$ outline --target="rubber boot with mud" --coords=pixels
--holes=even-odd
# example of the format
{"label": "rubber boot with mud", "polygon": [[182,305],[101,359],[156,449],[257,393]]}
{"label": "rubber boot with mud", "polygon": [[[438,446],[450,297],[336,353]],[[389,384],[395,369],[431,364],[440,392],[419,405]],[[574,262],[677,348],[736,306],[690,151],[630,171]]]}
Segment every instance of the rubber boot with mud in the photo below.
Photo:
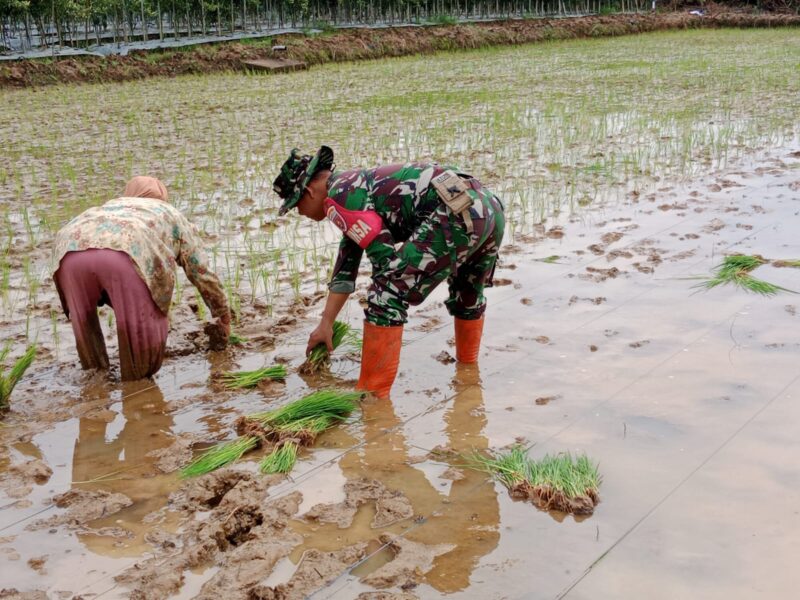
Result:
{"label": "rubber boot with mud", "polygon": [[403,325],[383,327],[364,321],[363,341],[360,376],[356,388],[360,390],[372,392],[378,399],[387,399],[398,370],[403,330]]}
{"label": "rubber boot with mud", "polygon": [[477,363],[484,322],[484,316],[474,320],[465,320],[456,317],[454,320],[455,324],[455,333],[456,355],[457,361],[463,363]]}

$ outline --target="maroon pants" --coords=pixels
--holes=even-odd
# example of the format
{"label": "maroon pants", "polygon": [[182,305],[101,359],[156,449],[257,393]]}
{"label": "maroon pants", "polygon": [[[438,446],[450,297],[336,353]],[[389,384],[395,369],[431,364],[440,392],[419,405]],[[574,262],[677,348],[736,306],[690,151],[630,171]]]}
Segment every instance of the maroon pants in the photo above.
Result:
{"label": "maroon pants", "polygon": [[63,298],[72,325],[81,364],[84,369],[108,368],[109,362],[97,311],[99,305],[108,304],[114,311],[118,334],[121,375],[123,380],[136,380],[151,376],[159,370],[163,359],[168,329],[168,319],[155,304],[148,288],[137,272],[129,256],[123,252],[105,249],[90,249],[67,253],[62,259],[56,275],[56,284]]}

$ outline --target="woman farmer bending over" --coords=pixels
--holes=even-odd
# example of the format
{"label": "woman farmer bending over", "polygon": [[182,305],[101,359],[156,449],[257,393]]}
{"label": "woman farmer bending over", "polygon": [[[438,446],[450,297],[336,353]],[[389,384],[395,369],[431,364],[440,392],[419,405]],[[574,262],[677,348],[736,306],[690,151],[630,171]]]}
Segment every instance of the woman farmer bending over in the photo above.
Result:
{"label": "woman farmer bending over", "polygon": [[164,354],[168,329],[168,313],[173,293],[176,264],[181,266],[200,293],[216,320],[212,327],[217,335],[226,340],[230,332],[230,314],[224,292],[216,275],[208,268],[201,241],[195,229],[179,211],[167,202],[167,190],[159,180],[151,177],[135,177],[127,184],[122,197],[85,211],[73,219],[56,234],[53,258],[56,268],[53,278],[64,309],[71,322],[81,363],[84,369],[108,369],[109,362],[96,308],[105,304],[113,308],[117,326],[122,380],[135,380],[151,376],[159,370]]}
{"label": "woman farmer bending over", "polygon": [[280,213],[285,213],[296,206],[302,215],[321,222],[326,216],[344,232],[320,325],[309,336],[308,351],[322,342],[332,351],[332,324],[354,288],[360,261],[365,251],[372,264],[372,278],[365,315],[361,372],[357,387],[386,398],[397,374],[403,327],[409,305],[419,305],[438,284],[447,278],[449,286],[448,311],[454,316],[457,359],[462,362],[477,362],[486,304],[483,288],[490,286],[504,229],[503,206],[497,197],[474,178],[434,163],[395,164],[374,168],[333,172],[333,150],[323,145],[314,157],[293,150],[274,183],[273,189],[284,201]]}

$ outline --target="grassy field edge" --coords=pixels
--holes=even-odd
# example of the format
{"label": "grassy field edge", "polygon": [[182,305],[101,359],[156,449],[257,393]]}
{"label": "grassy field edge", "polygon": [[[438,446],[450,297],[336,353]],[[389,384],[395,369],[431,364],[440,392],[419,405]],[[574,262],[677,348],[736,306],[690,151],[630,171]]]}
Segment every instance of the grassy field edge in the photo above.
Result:
{"label": "grassy field edge", "polygon": [[145,78],[223,72],[242,69],[242,61],[270,57],[272,44],[287,45],[285,57],[302,61],[310,65],[434,53],[435,52],[533,43],[556,40],[630,35],[656,31],[691,29],[794,27],[800,25],[800,15],[769,14],[722,13],[700,17],[677,13],[626,14],[555,19],[512,20],[450,25],[377,29],[346,29],[318,35],[288,34],[248,41],[226,42],[172,50],[135,52],[127,56],[91,57],[21,60],[0,64],[0,88],[34,87],[64,83],[93,83],[136,80]]}

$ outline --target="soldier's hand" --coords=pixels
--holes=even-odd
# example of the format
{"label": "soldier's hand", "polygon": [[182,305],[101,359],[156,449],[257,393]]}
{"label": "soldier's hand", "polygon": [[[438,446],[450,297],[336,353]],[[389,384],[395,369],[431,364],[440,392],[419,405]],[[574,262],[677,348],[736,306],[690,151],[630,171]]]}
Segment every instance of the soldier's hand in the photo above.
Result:
{"label": "soldier's hand", "polygon": [[326,345],[329,353],[333,351],[333,342],[332,344],[333,330],[332,326],[323,321],[317,327],[314,331],[310,334],[306,351],[306,357],[318,345],[322,343]]}

